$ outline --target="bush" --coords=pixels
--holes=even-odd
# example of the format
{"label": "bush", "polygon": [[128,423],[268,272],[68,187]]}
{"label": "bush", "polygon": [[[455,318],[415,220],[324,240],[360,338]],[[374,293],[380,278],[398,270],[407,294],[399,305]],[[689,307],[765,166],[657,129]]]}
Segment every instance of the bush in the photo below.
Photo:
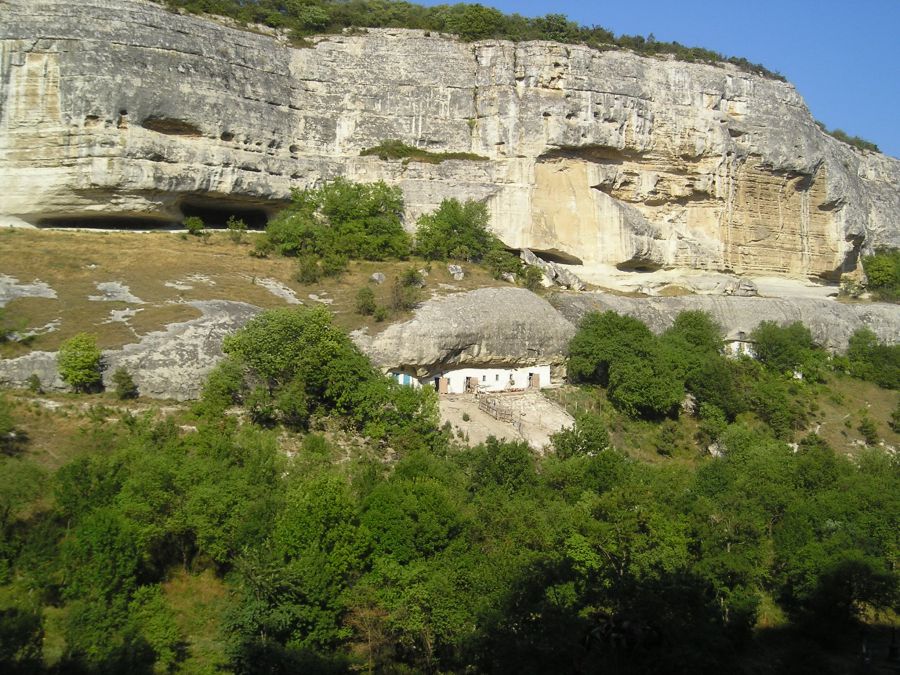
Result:
{"label": "bush", "polygon": [[416,234],[416,251],[424,257],[435,260],[459,259],[469,261],[479,261],[489,252],[497,248],[499,243],[487,228],[489,217],[486,204],[470,200],[462,203],[455,199],[449,199],[442,202],[436,211],[420,217]]}
{"label": "bush", "polygon": [[88,392],[98,389],[101,383],[101,353],[96,343],[96,337],[86,333],[79,333],[62,344],[59,351],[57,361],[61,379],[78,392]]}
{"label": "bush", "polygon": [[189,235],[196,236],[201,236],[205,229],[204,223],[202,219],[196,216],[192,216],[184,219],[183,223]]}
{"label": "bush", "polygon": [[380,323],[386,320],[389,316],[389,309],[384,306],[378,306],[373,313],[373,317],[376,322]]}
{"label": "bush", "polygon": [[248,227],[244,221],[231,215],[228,219],[226,224],[229,236],[233,243],[238,244],[242,243]]}
{"label": "bush", "polygon": [[39,377],[36,373],[32,373],[26,381],[26,386],[30,393],[34,394],[39,395],[44,393],[43,387]]}
{"label": "bush", "polygon": [[799,369],[806,362],[813,347],[812,337],[808,328],[798,321],[782,327],[772,321],[763,321],[751,332],[751,338],[754,343],[754,349],[758,360],[768,368],[782,374],[789,373]]}
{"label": "bush", "polygon": [[867,328],[859,328],[850,337],[846,354],[846,361],[850,374],[861,379],[871,381],[886,389],[900,389],[900,345],[888,345],[879,342],[874,332]]}
{"label": "bush", "polygon": [[374,314],[377,308],[374,291],[369,286],[365,286],[360,288],[356,296],[356,310],[359,315],[369,316]]}
{"label": "bush", "polygon": [[572,427],[566,428],[557,433],[552,435],[550,439],[558,457],[562,459],[567,459],[578,456],[593,455],[609,448],[609,435],[603,420],[599,415],[591,413],[584,413],[576,418],[575,423]]}
{"label": "bush", "polygon": [[534,292],[541,288],[544,276],[540,268],[533,266],[525,266],[521,275],[524,287],[533,292]]}
{"label": "bush", "polygon": [[113,373],[112,380],[115,386],[115,393],[118,399],[123,400],[136,398],[139,394],[138,388],[134,382],[132,377],[128,370],[123,367],[120,367]]}
{"label": "bush", "polygon": [[866,415],[864,415],[857,428],[860,433],[862,434],[867,445],[877,445],[879,438],[876,425],[872,419]]}
{"label": "bush", "polygon": [[867,278],[867,287],[879,299],[890,302],[900,302],[900,249],[889,249],[883,248],[878,250],[872,255],[863,257],[862,262]]}
{"label": "bush", "polygon": [[337,179],[316,190],[294,191],[291,205],[268,223],[265,233],[270,246],[285,256],[313,256],[323,261],[323,273],[332,274],[342,272],[348,259],[382,260],[407,258],[410,251],[410,237],[402,228],[403,199],[400,189],[381,182],[369,184],[358,184],[342,179]]}
{"label": "bush", "polygon": [[415,283],[417,279],[421,281],[421,277],[416,270],[412,269],[406,271],[400,276],[395,278],[391,288],[391,294],[390,307],[395,311],[408,311],[414,309],[421,300],[421,291]]}

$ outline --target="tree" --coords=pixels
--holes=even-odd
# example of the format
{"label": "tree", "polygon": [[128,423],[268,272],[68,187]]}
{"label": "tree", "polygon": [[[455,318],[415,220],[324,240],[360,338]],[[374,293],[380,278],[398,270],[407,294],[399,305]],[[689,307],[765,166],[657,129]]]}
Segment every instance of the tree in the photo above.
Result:
{"label": "tree", "polygon": [[609,447],[609,434],[601,417],[593,413],[585,413],[577,417],[573,426],[566,428],[550,437],[558,458],[567,459],[578,456],[591,455],[601,452]]}
{"label": "tree", "polygon": [[97,389],[101,382],[101,353],[96,343],[96,336],[85,333],[80,333],[65,341],[61,346],[57,358],[58,366],[61,378],[77,392],[88,392]]}
{"label": "tree", "polygon": [[[408,257],[410,250],[410,237],[402,228],[403,200],[399,187],[390,187],[382,181],[370,184],[356,184],[341,177],[315,190],[294,191],[291,205],[267,224],[266,233],[269,244],[284,255],[307,257],[314,261],[322,260],[321,274],[335,275],[345,270],[347,259],[383,260],[392,258],[401,259]],[[311,267],[307,261],[303,269]]]}
{"label": "tree", "polygon": [[781,374],[790,373],[800,368],[807,359],[809,353],[813,348],[813,343],[810,331],[800,322],[794,322],[786,326],[780,326],[773,321],[763,321],[751,332],[751,338],[754,343],[754,350],[758,359],[767,367]]}
{"label": "tree", "polygon": [[486,204],[470,200],[462,203],[455,199],[443,200],[437,210],[419,218],[416,234],[416,250],[421,256],[435,260],[454,259],[472,261],[479,261],[492,250],[498,247],[499,243],[487,228],[489,220]]}
{"label": "tree", "polygon": [[594,312],[586,314],[576,334],[569,344],[569,373],[577,380],[598,382],[604,386],[609,382],[611,364],[629,356],[643,358],[653,353],[656,348],[655,338],[645,324],[637,319],[609,311],[601,314]]}

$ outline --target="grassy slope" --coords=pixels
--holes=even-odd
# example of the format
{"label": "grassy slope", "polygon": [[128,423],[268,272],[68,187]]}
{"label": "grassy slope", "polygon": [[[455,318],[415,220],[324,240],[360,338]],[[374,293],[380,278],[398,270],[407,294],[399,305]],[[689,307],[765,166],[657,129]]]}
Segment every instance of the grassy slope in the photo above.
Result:
{"label": "grassy slope", "polygon": [[[386,274],[388,282],[374,287],[379,304],[388,303],[392,278],[408,267],[430,267],[422,261],[390,262],[354,262],[345,276],[305,285],[294,281],[295,260],[279,257],[260,259],[249,256],[255,234],[249,234],[243,244],[234,244],[223,231],[213,233],[207,244],[195,237],[184,239],[174,233],[84,232],[21,230],[0,230],[0,270],[24,283],[40,280],[52,286],[59,298],[17,298],[6,304],[5,323],[18,329],[35,329],[59,319],[59,330],[37,336],[26,345],[10,344],[0,347],[0,357],[13,357],[31,350],[55,350],[62,341],[81,331],[96,333],[101,348],[112,348],[137,341],[137,336],[163,328],[166,324],[196,318],[200,312],[184,302],[213,299],[238,300],[266,308],[288,304],[255,282],[259,279],[273,279],[292,289],[307,306],[315,303],[307,297],[310,293],[332,299],[336,323],[348,331],[365,325],[378,329],[373,319],[359,316],[354,310],[356,293],[376,270]],[[477,266],[465,264],[466,276],[462,282],[452,281],[444,264],[432,263],[424,295],[439,294],[501,284]],[[88,296],[101,294],[94,284],[113,281],[124,283],[145,305],[129,305],[122,302],[90,301]],[[120,322],[107,323],[111,310],[140,309],[127,325]],[[188,291],[165,286],[168,282],[182,282],[194,286]],[[185,280],[194,275],[202,275],[212,283]]]}

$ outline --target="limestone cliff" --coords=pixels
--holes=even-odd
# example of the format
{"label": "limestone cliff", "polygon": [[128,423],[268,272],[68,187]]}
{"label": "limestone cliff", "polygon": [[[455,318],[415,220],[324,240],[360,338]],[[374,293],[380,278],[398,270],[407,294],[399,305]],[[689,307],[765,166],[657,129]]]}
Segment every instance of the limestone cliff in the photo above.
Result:
{"label": "limestone cliff", "polygon": [[[274,36],[228,28],[211,20],[178,15],[142,0],[0,0],[0,216],[9,221],[61,224],[106,217],[170,223],[197,211],[244,209],[248,217],[270,215],[288,199],[291,188],[311,186],[338,174],[362,181],[383,179],[401,186],[407,200],[407,225],[448,196],[487,200],[494,229],[508,245],[555,253],[563,260],[640,269],[670,267],[831,278],[854,268],[859,251],[880,244],[900,245],[900,161],[854,150],[820,132],[793,86],[724,66],[717,67],[553,43],[461,42],[449,37],[408,30],[375,30],[317,39],[312,48],[294,49]],[[394,138],[437,152],[465,150],[487,159],[426,164],[359,157],[360,150]]]}

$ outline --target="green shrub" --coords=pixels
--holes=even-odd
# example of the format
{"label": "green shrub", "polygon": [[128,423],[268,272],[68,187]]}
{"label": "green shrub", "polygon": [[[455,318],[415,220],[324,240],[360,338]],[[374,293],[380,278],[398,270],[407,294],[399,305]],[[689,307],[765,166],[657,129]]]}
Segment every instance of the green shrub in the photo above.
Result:
{"label": "green shrub", "polygon": [[385,306],[378,306],[373,313],[373,317],[376,322],[380,323],[386,320],[389,316],[389,309]]}
{"label": "green shrub", "polygon": [[88,392],[98,389],[101,383],[101,353],[96,343],[96,336],[85,333],[80,333],[62,343],[58,353],[57,362],[61,378],[77,392]]}
{"label": "green shrub", "polygon": [[882,249],[877,250],[873,255],[863,257],[862,262],[867,278],[867,288],[879,299],[890,302],[900,302],[900,249]]}
{"label": "green shrub", "polygon": [[123,367],[118,367],[111,378],[115,386],[115,393],[118,399],[123,400],[136,398],[139,394],[138,389],[129,371]]}
{"label": "green shrub", "polygon": [[[410,269],[402,275],[395,278],[391,288],[390,303],[390,307],[395,311],[408,311],[414,309],[421,302],[422,296],[420,289],[411,282],[412,277],[409,275]],[[415,270],[411,271],[416,277],[421,278]]]}
{"label": "green shrub", "polygon": [[434,260],[454,259],[472,261],[480,261],[487,254],[501,245],[488,229],[489,215],[485,204],[470,200],[462,203],[455,199],[443,200],[437,210],[419,218],[416,234],[416,250],[421,256]]}
{"label": "green shrub", "polygon": [[183,223],[189,235],[196,236],[200,236],[205,230],[205,226],[203,220],[200,218],[195,216],[191,216],[184,219]]}
{"label": "green shrub", "polygon": [[239,219],[234,216],[230,216],[228,219],[226,224],[229,236],[233,243],[238,244],[242,243],[247,230],[247,224],[241,219]]}
{"label": "green shrub", "polygon": [[377,308],[374,291],[369,286],[365,286],[360,288],[356,296],[356,312],[365,316],[369,316],[374,314]]}
{"label": "green shrub", "polygon": [[867,415],[864,415],[861,420],[857,428],[857,429],[862,435],[867,445],[876,445],[879,440],[876,423]]}
{"label": "green shrub", "polygon": [[43,394],[44,392],[42,384],[39,377],[36,373],[32,373],[26,381],[26,386],[30,393],[37,395]]}
{"label": "green shrub", "polygon": [[383,182],[368,184],[358,184],[339,178],[316,190],[294,191],[291,205],[270,222],[266,229],[266,238],[272,249],[289,256],[314,256],[323,261],[323,271],[332,274],[342,272],[348,259],[381,260],[407,258],[410,251],[410,237],[402,228],[401,218],[403,211],[402,193],[398,187],[390,187]]}
{"label": "green shrub", "polygon": [[541,269],[535,266],[524,266],[521,276],[523,284],[528,290],[534,292],[541,288],[543,283],[544,275]]}

